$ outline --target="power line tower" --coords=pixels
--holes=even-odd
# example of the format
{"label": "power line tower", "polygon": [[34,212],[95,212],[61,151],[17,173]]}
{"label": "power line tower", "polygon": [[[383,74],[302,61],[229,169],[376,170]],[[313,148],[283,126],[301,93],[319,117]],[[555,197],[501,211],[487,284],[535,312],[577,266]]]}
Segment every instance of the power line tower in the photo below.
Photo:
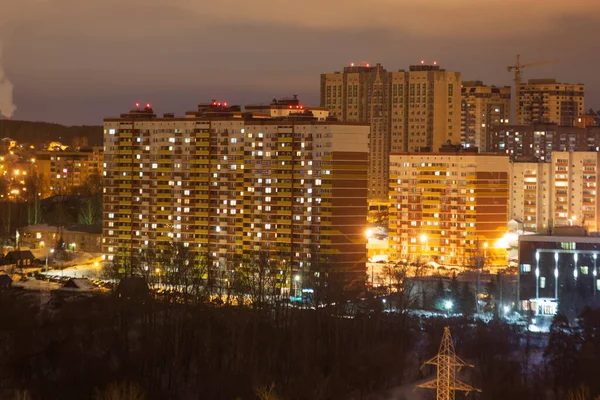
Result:
{"label": "power line tower", "polygon": [[474,366],[465,362],[456,355],[449,328],[445,326],[443,335],[438,354],[424,364],[437,365],[437,378],[417,386],[421,388],[436,389],[437,395],[436,400],[455,400],[455,391],[463,391],[469,393],[473,391],[481,392],[480,390],[460,381],[456,377],[456,368],[465,367],[469,367],[474,368]]}

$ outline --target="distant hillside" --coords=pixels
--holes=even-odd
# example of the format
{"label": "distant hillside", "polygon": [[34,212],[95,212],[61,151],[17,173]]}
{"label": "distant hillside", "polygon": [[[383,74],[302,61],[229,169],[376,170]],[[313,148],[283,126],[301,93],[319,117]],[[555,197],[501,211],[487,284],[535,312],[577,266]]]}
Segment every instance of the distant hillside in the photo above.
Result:
{"label": "distant hillside", "polygon": [[0,120],[0,138],[9,137],[16,140],[20,143],[29,143],[37,145],[51,141],[59,141],[66,145],[72,145],[74,139],[86,137],[89,146],[102,146],[103,130],[102,126],[66,126],[54,123],[8,120]]}

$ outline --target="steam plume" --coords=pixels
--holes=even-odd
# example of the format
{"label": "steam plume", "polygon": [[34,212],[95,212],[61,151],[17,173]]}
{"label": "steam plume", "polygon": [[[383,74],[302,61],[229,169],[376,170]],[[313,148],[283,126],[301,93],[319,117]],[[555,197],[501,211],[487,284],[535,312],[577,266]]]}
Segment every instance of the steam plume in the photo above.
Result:
{"label": "steam plume", "polygon": [[13,102],[13,85],[5,74],[3,67],[2,58],[2,46],[0,42],[0,116],[3,116],[7,118],[11,118],[16,108],[15,104]]}

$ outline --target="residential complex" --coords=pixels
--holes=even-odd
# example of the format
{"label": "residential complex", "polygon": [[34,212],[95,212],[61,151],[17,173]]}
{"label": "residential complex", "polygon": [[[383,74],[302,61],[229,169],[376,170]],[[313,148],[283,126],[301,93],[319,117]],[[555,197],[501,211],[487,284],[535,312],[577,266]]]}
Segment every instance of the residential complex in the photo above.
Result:
{"label": "residential complex", "polygon": [[85,148],[78,151],[43,151],[36,153],[35,165],[43,183],[42,197],[47,197],[53,195],[63,195],[72,193],[72,189],[83,185],[89,176],[96,173],[100,174],[102,170],[103,150],[102,146],[97,146],[90,148]]}
{"label": "residential complex", "polygon": [[552,163],[522,162],[515,162],[510,165],[511,187],[510,208],[509,218],[523,220],[524,230],[535,232],[558,226],[580,225],[585,227],[589,232],[598,232],[600,228],[600,199],[597,192],[600,176],[600,152],[554,152]]}
{"label": "residential complex", "polygon": [[106,261],[125,262],[132,254],[147,248],[159,249],[171,242],[179,242],[201,256],[207,256],[222,267],[233,269],[233,263],[241,257],[267,252],[270,258],[289,263],[295,271],[311,271],[318,256],[342,279],[363,278],[365,273],[368,153],[369,128],[367,124],[317,120],[310,112],[273,118],[248,112],[214,101],[178,118],[169,113],[159,118],[150,107],[132,110],[118,118],[107,118],[104,123],[105,167],[103,214],[103,251]]}
{"label": "residential complex", "polygon": [[477,257],[484,254],[485,243],[493,244],[504,235],[508,219],[509,185],[509,158],[502,155],[484,155],[473,152],[443,153],[423,154],[395,153],[390,156],[390,191],[389,236],[391,257],[397,260],[410,260],[423,259],[449,265],[465,266],[474,265]]}
{"label": "residential complex", "polygon": [[564,152],[583,151],[600,151],[600,126],[588,126],[584,128],[558,126],[554,124],[533,124],[531,125],[520,125],[498,126],[492,129],[488,142],[487,152],[502,154],[506,154],[513,160],[521,160],[551,162],[553,152],[560,151]]}
{"label": "residential complex", "polygon": [[508,124],[510,119],[511,86],[500,87],[484,85],[482,81],[464,81],[461,90],[462,96],[461,119],[461,143],[468,147],[475,146],[484,150],[487,146],[488,133],[493,126]]}
{"label": "residential complex", "polygon": [[567,84],[556,82],[556,79],[531,79],[526,83],[521,83],[520,86],[519,98],[517,100],[516,123],[520,125],[526,125],[536,123],[553,123],[562,126],[571,126],[578,116],[584,114],[585,109],[584,102],[584,84]]}
{"label": "residential complex", "polygon": [[461,74],[457,72],[448,72],[436,65],[423,64],[410,66],[409,71],[388,72],[379,64],[372,66],[368,64],[352,65],[344,68],[343,72],[321,74],[320,106],[329,108],[331,116],[336,117],[342,121],[367,123],[372,127],[369,145],[370,153],[370,175],[369,198],[374,199],[386,200],[388,193],[389,165],[389,156],[391,152],[412,152],[433,151],[449,141],[454,144],[460,143]]}

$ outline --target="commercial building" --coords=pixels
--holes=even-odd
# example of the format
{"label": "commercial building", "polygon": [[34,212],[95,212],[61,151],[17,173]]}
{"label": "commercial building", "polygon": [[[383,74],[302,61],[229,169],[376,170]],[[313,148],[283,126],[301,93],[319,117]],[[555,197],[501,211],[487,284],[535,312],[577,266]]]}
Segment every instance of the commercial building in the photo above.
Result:
{"label": "commercial building", "polygon": [[558,303],[563,301],[567,302],[566,309],[571,308],[573,299],[579,298],[583,304],[597,297],[600,286],[598,278],[598,260],[600,253],[600,237],[592,237],[559,235],[555,236],[527,235],[519,237],[519,290],[520,310],[530,311],[537,315],[554,315],[557,311]]}
{"label": "commercial building", "polygon": [[461,143],[467,147],[475,146],[484,150],[487,146],[487,140],[491,127],[500,125],[509,124],[510,116],[511,90],[511,86],[500,87],[484,85],[482,81],[464,81],[461,90],[462,95],[461,114]]}
{"label": "commercial building", "polygon": [[386,200],[388,192],[389,168],[389,156],[391,152],[419,152],[437,149],[449,141],[454,144],[460,143],[461,73],[446,71],[436,64],[431,65],[423,64],[410,66],[408,71],[388,72],[379,64],[372,66],[368,64],[352,65],[344,68],[343,72],[321,74],[321,106],[329,108],[332,116],[336,117],[342,121],[367,123],[372,127],[369,145],[370,153],[370,178],[369,195],[371,199]]}
{"label": "commercial building", "polygon": [[286,117],[267,118],[241,112],[240,108],[213,101],[179,117],[169,114],[159,117],[149,107],[133,110],[116,118],[106,118],[104,125],[105,154],[103,216],[103,251],[106,261],[124,262],[145,248],[160,249],[171,242],[179,242],[199,256],[205,256],[230,270],[238,258],[267,252],[270,258],[286,263],[296,271],[312,271],[318,255],[340,277],[346,279],[363,278],[365,273],[365,229],[367,209],[368,137],[370,128],[365,124],[317,120],[310,112]]}
{"label": "commercial building", "polygon": [[509,183],[509,161],[507,156],[478,154],[473,152],[416,154],[400,153],[391,155],[389,231],[390,256],[397,260],[428,260],[447,265],[464,266],[474,265],[476,257],[483,256],[487,248],[486,243],[492,247],[505,233],[508,219]]}
{"label": "commercial building", "polygon": [[600,151],[600,126],[588,126],[584,128],[558,126],[554,124],[534,124],[527,125],[496,126],[492,128],[485,151],[491,153],[506,154],[513,160],[523,160],[551,162],[553,152],[558,151],[566,152],[583,151]]}
{"label": "commercial building", "polygon": [[509,218],[523,220],[523,230],[535,232],[555,227],[579,225],[585,227],[590,232],[598,232],[600,228],[600,199],[598,194],[600,163],[600,152],[555,152],[551,163],[531,162],[516,162],[510,164],[511,189],[509,213]]}
{"label": "commercial building", "polygon": [[73,189],[83,185],[88,177],[93,174],[100,174],[102,170],[103,151],[103,147],[99,146],[88,148],[84,148],[77,151],[43,151],[36,153],[35,166],[42,182],[42,198],[48,197],[54,195],[58,195],[73,194]]}
{"label": "commercial building", "polygon": [[537,123],[553,123],[562,126],[572,126],[576,118],[584,113],[585,109],[584,102],[584,84],[567,84],[556,82],[556,79],[531,79],[526,83],[521,83],[519,97],[517,100],[517,108],[516,123],[520,125],[525,125]]}

